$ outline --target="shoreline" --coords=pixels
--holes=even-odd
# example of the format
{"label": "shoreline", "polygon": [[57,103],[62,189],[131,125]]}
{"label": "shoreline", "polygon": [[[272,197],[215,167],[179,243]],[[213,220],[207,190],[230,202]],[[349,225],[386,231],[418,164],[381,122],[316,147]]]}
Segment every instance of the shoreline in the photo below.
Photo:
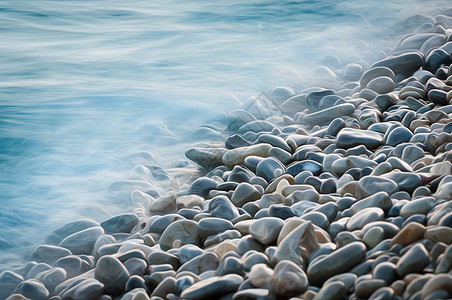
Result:
{"label": "shoreline", "polygon": [[[366,70],[358,64],[349,63],[343,71],[341,90],[310,88],[299,94],[290,88],[278,87],[245,103],[246,109],[237,109],[228,114],[229,136],[222,147],[213,144],[190,148],[186,153],[187,158],[212,171],[194,181],[188,190],[156,199],[145,193],[139,194],[141,213],[122,214],[99,223],[87,220],[73,221],[55,230],[30,254],[33,261],[14,271],[5,271],[0,274],[0,298],[16,292],[32,299],[133,299],[200,299],[204,298],[239,299],[284,299],[292,297],[307,299],[337,299],[338,295],[350,299],[399,299],[411,296],[426,299],[438,299],[451,296],[452,242],[452,155],[452,70],[451,65],[452,31],[441,26],[441,16],[437,24],[425,32],[401,40],[397,55],[377,61]],[[323,75],[339,76],[325,66]],[[24,299],[18,295],[7,299]]]}

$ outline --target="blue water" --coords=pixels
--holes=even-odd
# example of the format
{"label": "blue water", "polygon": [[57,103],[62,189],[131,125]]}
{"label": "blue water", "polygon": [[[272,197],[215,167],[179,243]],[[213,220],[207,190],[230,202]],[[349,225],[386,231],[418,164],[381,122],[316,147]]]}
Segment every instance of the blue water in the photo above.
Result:
{"label": "blue water", "polygon": [[26,253],[50,231],[58,225],[74,219],[85,217],[98,220],[131,209],[129,193],[135,190],[146,191],[152,189],[162,193],[173,183],[160,167],[167,169],[170,176],[182,171],[184,150],[199,137],[192,134],[194,129],[210,120],[224,120],[222,113],[240,105],[249,97],[279,85],[301,89],[312,81],[313,71],[327,54],[337,55],[344,62],[372,60],[378,56],[379,51],[389,51],[398,35],[397,25],[410,15],[441,12],[447,1],[350,1],[199,1],[87,1],[1,0],[0,5],[0,266],[19,264]]}

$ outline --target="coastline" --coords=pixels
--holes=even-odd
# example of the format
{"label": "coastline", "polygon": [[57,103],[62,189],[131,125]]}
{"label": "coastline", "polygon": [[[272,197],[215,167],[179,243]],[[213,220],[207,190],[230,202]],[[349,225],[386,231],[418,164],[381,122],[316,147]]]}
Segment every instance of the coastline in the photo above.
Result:
{"label": "coastline", "polygon": [[[246,109],[233,110],[228,116],[229,135],[224,146],[210,144],[189,149],[186,156],[211,171],[194,181],[188,190],[156,199],[144,193],[137,195],[143,206],[139,213],[119,215],[99,223],[86,220],[72,222],[57,229],[46,238],[46,245],[38,246],[31,255],[34,262],[13,271],[5,271],[0,275],[4,296],[17,292],[33,299],[60,297],[55,299],[146,299],[150,296],[171,299],[197,299],[214,297],[228,299],[269,299],[297,297],[308,299],[326,299],[340,295],[351,298],[406,297],[417,294],[424,299],[436,293],[450,297],[452,238],[450,205],[451,195],[451,151],[452,75],[450,66],[452,47],[451,30],[442,26],[440,17],[437,24],[401,41],[395,56],[383,58],[365,70],[357,64],[348,64],[342,75],[340,91],[314,87],[300,93],[285,87],[278,87],[245,103]],[[323,74],[339,76],[325,66]]]}

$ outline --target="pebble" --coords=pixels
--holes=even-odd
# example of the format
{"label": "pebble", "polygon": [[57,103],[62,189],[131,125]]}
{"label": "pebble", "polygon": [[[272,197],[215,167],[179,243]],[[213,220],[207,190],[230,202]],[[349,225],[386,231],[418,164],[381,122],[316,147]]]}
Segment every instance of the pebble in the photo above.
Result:
{"label": "pebble", "polygon": [[350,271],[354,267],[361,263],[365,259],[366,246],[360,242],[352,242],[324,257],[320,258],[309,265],[307,271],[309,282],[317,286],[322,285],[329,277]]}
{"label": "pebble", "polygon": [[195,221],[189,220],[180,220],[173,223],[166,228],[162,234],[158,242],[162,249],[167,249],[172,248],[175,241],[178,240],[184,244],[198,244],[199,240],[197,224]]}
{"label": "pebble", "polygon": [[270,291],[277,295],[288,297],[292,296],[296,296],[301,294],[307,290],[308,284],[308,279],[305,273],[298,265],[291,261],[287,260],[280,260],[276,265],[272,276],[270,282]]}
{"label": "pebble", "polygon": [[373,79],[369,82],[367,83],[366,87],[380,94],[385,94],[391,92],[395,87],[396,86],[393,80],[389,77],[385,76],[381,76]]}
{"label": "pebble", "polygon": [[55,264],[57,260],[61,258],[73,254],[69,250],[62,247],[51,245],[41,245],[37,247],[36,247],[31,254],[31,259],[37,262],[41,262],[46,263],[51,265]]}
{"label": "pebble", "polygon": [[14,293],[20,294],[26,297],[26,298],[40,300],[44,300],[48,299],[49,293],[49,292],[44,285],[44,284],[39,281],[35,279],[29,279],[20,283],[15,290]]}
{"label": "pebble", "polygon": [[423,57],[421,53],[415,52],[410,52],[408,53],[400,54],[400,55],[384,59],[377,62],[372,65],[371,68],[380,67],[380,66],[389,68],[396,74],[400,74],[406,77],[410,76],[422,66],[423,62]]}
{"label": "pebble", "polygon": [[100,226],[105,230],[103,231],[107,234],[117,233],[119,232],[130,233],[133,228],[138,224],[139,220],[137,215],[135,214],[127,213],[129,214],[124,214],[116,216],[115,216],[100,223]]}
{"label": "pebble", "polygon": [[270,144],[265,143],[261,143],[261,144],[244,147],[239,148],[226,151],[222,158],[223,163],[228,166],[233,166],[243,164],[246,157],[250,156],[254,156],[267,157],[269,152],[272,147]]}
{"label": "pebble", "polygon": [[243,182],[238,185],[233,194],[231,201],[235,206],[240,207],[249,202],[257,200],[261,197],[261,194],[257,188],[250,184],[245,182]]}
{"label": "pebble", "polygon": [[264,245],[271,244],[275,242],[278,236],[280,231],[284,225],[284,221],[278,218],[274,217],[267,217],[256,220],[249,228],[249,233],[257,240]]}
{"label": "pebble", "polygon": [[59,246],[67,249],[74,254],[78,254],[91,253],[95,243],[98,237],[104,234],[104,230],[98,226],[94,226],[96,227],[91,227],[77,232],[70,235],[63,239],[59,244]]}
{"label": "pebble", "polygon": [[285,172],[285,166],[279,161],[275,158],[271,157],[270,158],[266,158],[259,162],[256,168],[256,175],[261,177],[268,181],[269,182],[273,180],[275,178],[281,175]]}
{"label": "pebble", "polygon": [[129,273],[123,264],[116,258],[112,256],[105,255],[100,258],[96,265],[94,277],[102,283],[104,284],[104,290],[109,293],[119,293],[123,292],[126,284],[129,277]]}
{"label": "pebble", "polygon": [[76,220],[62,225],[54,230],[46,237],[45,242],[56,245],[60,243],[63,239],[75,233],[92,227],[99,226],[97,222],[91,220],[85,219],[79,219],[81,220]]}
{"label": "pebble", "polygon": [[178,269],[178,273],[180,273],[184,271],[188,271],[193,273],[194,274],[198,275],[206,271],[215,270],[216,270],[219,264],[219,260],[217,255],[213,253],[207,252],[193,258],[184,264]]}
{"label": "pebble", "polygon": [[304,116],[304,120],[307,124],[314,125],[321,125],[329,122],[339,117],[351,115],[355,109],[355,105],[348,103],[344,103],[332,107],[326,108],[322,110],[311,113]]}
{"label": "pebble", "polygon": [[14,292],[16,288],[24,279],[21,275],[9,270],[5,270],[0,273],[0,298],[5,299]]}
{"label": "pebble", "polygon": [[420,273],[430,262],[430,258],[428,252],[425,248],[421,243],[417,243],[401,257],[397,264],[396,269],[397,274],[402,278],[408,274],[413,273]]}
{"label": "pebble", "polygon": [[368,130],[364,130],[351,128],[345,128],[338,132],[336,139],[336,143],[338,147],[347,149],[350,148],[361,145],[365,145],[367,149],[374,149],[378,147],[383,141],[383,135],[377,132],[372,131]]}
{"label": "pebble", "polygon": [[391,244],[391,246],[396,244],[400,244],[404,246],[407,245],[411,244],[423,238],[426,231],[426,227],[421,224],[414,222],[408,224],[402,228],[402,229],[397,235],[393,237]]}
{"label": "pebble", "polygon": [[200,237],[204,239],[208,237],[209,236],[222,232],[225,230],[229,230],[234,228],[232,223],[229,221],[225,219],[219,218],[214,218],[209,217],[201,219],[198,223],[198,233]]}
{"label": "pebble", "polygon": [[239,213],[237,209],[233,204],[227,197],[223,196],[217,196],[212,199],[209,203],[208,208],[208,212],[211,216],[228,220],[232,220],[238,217]]}
{"label": "pebble", "polygon": [[244,279],[240,276],[235,274],[230,274],[222,276],[215,276],[195,283],[191,286],[183,291],[181,294],[181,299],[192,299],[196,300],[207,299],[213,299],[232,292],[235,292]]}

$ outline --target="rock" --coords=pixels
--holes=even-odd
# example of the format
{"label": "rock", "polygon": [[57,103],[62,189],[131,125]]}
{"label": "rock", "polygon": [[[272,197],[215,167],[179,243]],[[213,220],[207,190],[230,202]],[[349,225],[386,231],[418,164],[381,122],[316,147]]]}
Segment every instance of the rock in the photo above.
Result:
{"label": "rock", "polygon": [[348,221],[346,226],[348,230],[352,231],[355,230],[363,228],[366,224],[376,221],[382,220],[384,216],[384,212],[382,209],[375,207],[370,207],[368,208],[362,209],[360,212],[352,216]]}
{"label": "rock", "polygon": [[269,290],[265,289],[259,289],[251,288],[249,289],[241,290],[235,293],[232,299],[235,300],[246,300],[250,299],[257,300],[275,300],[277,299],[275,295],[271,294]]}
{"label": "rock", "polygon": [[274,135],[267,134],[263,134],[259,136],[258,141],[262,143],[267,143],[275,147],[281,148],[282,149],[290,153],[292,152],[292,149],[289,147],[284,139],[278,136]]}
{"label": "rock", "polygon": [[306,102],[310,112],[313,112],[318,110],[321,99],[326,96],[330,95],[334,95],[334,91],[330,90],[319,90],[321,91],[316,91],[309,93],[306,97]]}
{"label": "rock", "polygon": [[322,171],[322,165],[319,163],[315,161],[307,159],[308,160],[298,161],[300,162],[295,162],[289,165],[286,171],[286,174],[291,174],[289,175],[295,176],[301,173],[302,172],[307,171],[311,172],[314,176],[319,176]]}
{"label": "rock", "polygon": [[101,223],[100,225],[104,230],[104,232],[108,234],[122,232],[126,233],[130,233],[133,228],[138,224],[139,220],[137,214],[128,213],[124,214],[113,217]]}
{"label": "rock", "polygon": [[166,228],[162,234],[158,242],[163,249],[169,249],[173,247],[173,243],[178,239],[183,244],[198,244],[199,240],[197,224],[195,221],[189,220],[180,220],[173,223]]}
{"label": "rock", "polygon": [[22,276],[12,271],[8,270],[5,270],[0,273],[0,299],[5,299],[14,292],[16,288],[24,279]]}
{"label": "rock", "polygon": [[147,262],[143,259],[133,257],[124,261],[124,265],[128,271],[130,275],[143,275],[146,273],[147,269]]}
{"label": "rock", "polygon": [[48,245],[41,245],[36,247],[33,251],[31,255],[31,259],[38,262],[43,262],[52,265],[59,259],[61,258],[72,254],[69,250],[58,246]]}
{"label": "rock", "polygon": [[437,291],[443,290],[449,292],[449,297],[452,293],[452,276],[449,274],[439,274],[437,275],[432,277],[426,282],[421,291],[421,299],[426,299],[428,295],[430,295]]}
{"label": "rock", "polygon": [[329,224],[327,217],[322,213],[321,212],[313,211],[308,212],[310,213],[306,213],[301,216],[302,221],[303,220],[310,221],[315,225],[321,228],[325,229]]}
{"label": "rock", "polygon": [[375,167],[378,165],[375,161],[359,156],[352,155],[345,158],[341,158],[334,161],[331,166],[331,169],[333,173],[339,176],[341,176],[348,170],[353,168],[357,168],[362,169],[366,167]]}
{"label": "rock", "polygon": [[268,182],[272,181],[275,178],[281,175],[285,172],[285,167],[281,162],[276,159],[272,157],[268,158],[266,158],[259,162],[256,169],[256,175],[262,177]]}
{"label": "rock", "polygon": [[94,227],[99,225],[98,223],[91,220],[83,219],[79,219],[81,220],[76,220],[65,224],[57,228],[48,235],[45,240],[48,243],[57,245],[65,238],[72,234],[89,228]]}
{"label": "rock", "polygon": [[362,280],[358,282],[355,286],[355,293],[356,297],[361,298],[368,298],[378,289],[386,286],[386,282],[384,280],[378,279],[368,279],[366,280]]}
{"label": "rock", "polygon": [[321,125],[327,123],[337,118],[344,116],[350,116],[354,111],[356,107],[352,104],[348,103],[344,103],[332,107],[326,108],[322,110],[308,114],[304,116],[304,120],[307,124],[314,125]]}
{"label": "rock", "polygon": [[269,152],[272,147],[270,144],[262,143],[260,144],[254,145],[246,147],[243,147],[226,151],[222,158],[223,163],[228,166],[233,166],[243,164],[246,157],[254,155],[254,156],[267,157]]}
{"label": "rock", "polygon": [[425,234],[426,230],[425,226],[416,222],[412,222],[403,227],[401,231],[395,236],[393,238],[390,245],[392,246],[398,244],[400,244],[404,246],[407,245],[411,244],[423,238],[424,234]]}
{"label": "rock", "polygon": [[400,126],[391,130],[385,134],[384,139],[384,144],[389,145],[394,147],[404,142],[408,142],[413,136],[413,134],[410,130],[405,127],[401,126]]}
{"label": "rock", "polygon": [[104,285],[95,279],[84,279],[86,280],[77,281],[72,285],[71,285],[61,293],[60,293],[63,299],[84,300],[97,300],[102,296],[103,292]]}
{"label": "rock", "polygon": [[86,259],[82,259],[83,256],[80,256],[71,255],[61,258],[56,262],[55,267],[59,267],[63,268],[66,272],[66,276],[68,279],[86,272],[92,268],[94,263],[91,262]]}
{"label": "rock", "polygon": [[209,236],[222,232],[225,230],[229,230],[234,228],[232,223],[230,221],[220,218],[212,218],[208,217],[210,218],[205,218],[201,219],[198,223],[198,233],[200,237],[204,239],[208,237]]}
{"label": "rock", "polygon": [[221,297],[223,295],[233,292],[235,292],[244,279],[240,276],[235,274],[230,274],[223,276],[214,276],[204,280],[195,283],[181,293],[181,298],[189,300],[190,299],[198,300],[205,299],[213,299]]}
{"label": "rock", "polygon": [[359,190],[361,197],[368,197],[381,191],[384,191],[390,195],[397,191],[398,187],[396,183],[392,180],[388,179],[378,176],[374,176],[370,175],[364,177],[359,180]]}
{"label": "rock", "polygon": [[172,277],[168,277],[164,279],[163,279],[154,290],[151,295],[151,297],[160,297],[164,299],[166,298],[168,294],[178,294],[177,286],[176,283],[176,279]]}
{"label": "rock", "polygon": [[307,272],[310,283],[317,286],[321,286],[329,277],[339,274],[347,272],[359,264],[365,259],[366,247],[362,242],[352,242],[337,250],[330,254],[329,254],[310,263]]}
{"label": "rock", "polygon": [[148,261],[150,265],[158,265],[167,264],[171,265],[174,269],[178,269],[180,265],[180,261],[178,260],[177,256],[174,255],[166,252],[160,251],[154,251],[148,256],[147,261]]}
{"label": "rock", "polygon": [[422,180],[420,176],[416,174],[407,172],[400,172],[399,170],[395,170],[393,171],[382,175],[379,177],[386,178],[392,180],[397,183],[398,189],[400,191],[405,191],[411,194],[416,188],[422,184]]}
{"label": "rock", "polygon": [[344,297],[348,290],[342,281],[333,281],[323,285],[317,294],[313,299],[314,300],[333,300]]}
{"label": "rock", "polygon": [[372,131],[368,130],[364,130],[349,128],[344,128],[337,134],[336,141],[338,147],[347,149],[350,148],[361,145],[365,145],[367,149],[374,149],[378,147],[382,143],[383,139],[383,135],[377,132]]}
{"label": "rock", "polygon": [[381,77],[387,77],[391,79],[393,81],[395,81],[395,75],[393,71],[390,68],[381,66],[383,67],[375,67],[370,69],[363,74],[360,80],[360,87],[365,88],[370,81],[376,78]]}
{"label": "rock", "polygon": [[408,274],[413,273],[420,273],[430,262],[430,258],[428,253],[424,246],[420,243],[417,243],[400,258],[397,264],[396,271],[399,276],[403,278]]}
{"label": "rock", "polygon": [[393,282],[397,279],[396,266],[396,265],[390,262],[382,262],[380,263],[374,267],[372,274],[374,279],[380,279],[384,280],[387,284],[391,284]]}
{"label": "rock", "polygon": [[319,105],[319,110],[323,110],[329,108],[334,107],[334,106],[346,103],[346,101],[341,97],[337,95],[327,95],[320,100]]}
{"label": "rock", "polygon": [[159,198],[154,201],[153,201],[149,207],[149,212],[152,214],[161,214],[168,213],[176,211],[176,195],[172,194],[170,195],[164,196]]}
{"label": "rock", "polygon": [[452,243],[452,229],[448,226],[429,226],[426,231],[423,238],[427,238],[437,243],[439,242],[443,242],[447,244],[448,244]]}
{"label": "rock", "polygon": [[196,206],[202,208],[203,206],[204,200],[205,199],[200,196],[196,195],[187,195],[183,196],[178,196],[176,199],[176,209],[178,210],[186,208],[186,209],[190,209],[196,207]]}
{"label": "rock", "polygon": [[369,81],[366,87],[380,94],[385,94],[391,92],[396,86],[393,80],[393,79],[390,78],[386,76],[383,76],[372,79],[370,82]]}
{"label": "rock", "polygon": [[379,67],[381,66],[390,68],[395,74],[400,74],[406,77],[410,76],[422,66],[423,62],[423,55],[418,52],[410,52],[395,56],[386,58],[377,62],[373,64],[370,68]]}
{"label": "rock", "polygon": [[395,96],[391,94],[382,94],[384,95],[379,95],[375,98],[375,102],[380,109],[384,111],[385,111],[390,107],[396,103],[397,103],[397,100]]}
{"label": "rock", "polygon": [[214,217],[221,218],[229,220],[233,220],[239,216],[239,213],[237,209],[227,197],[223,196],[215,196],[210,202],[208,208],[208,213],[209,213]]}
{"label": "rock", "polygon": [[59,246],[67,249],[74,254],[87,254],[91,253],[94,245],[98,237],[104,234],[104,230],[98,226],[94,226],[96,227],[91,227],[77,232],[70,235],[63,239],[59,244]]}
{"label": "rock", "polygon": [[257,121],[252,121],[245,124],[241,126],[238,130],[238,132],[243,134],[249,132],[253,132],[257,133],[262,132],[270,132],[273,130],[274,126],[269,122],[262,120],[255,120]]}
{"label": "rock", "polygon": [[231,201],[234,205],[238,207],[242,207],[244,204],[252,201],[257,200],[261,197],[261,194],[257,188],[248,183],[244,182],[243,182],[238,185],[233,194]]}
{"label": "rock", "polygon": [[131,291],[138,288],[141,288],[145,289],[146,292],[148,288],[146,283],[144,279],[140,276],[136,275],[131,275],[126,284],[125,290],[127,291]]}
{"label": "rock", "polygon": [[209,237],[204,241],[204,245],[205,247],[209,247],[213,245],[218,244],[226,240],[231,239],[236,239],[242,237],[241,233],[239,231],[235,230],[227,230],[225,231]]}
{"label": "rock", "polygon": [[126,283],[129,277],[129,273],[123,264],[116,258],[112,256],[107,255],[100,258],[96,265],[95,273],[94,277],[102,283],[104,284],[104,290],[109,293],[113,293],[114,294],[123,292],[125,288]]}
{"label": "rock", "polygon": [[306,260],[311,256],[311,254],[319,248],[319,244],[317,238],[314,228],[311,222],[300,221],[296,222],[289,222],[282,228],[280,233],[281,239],[278,236],[278,247],[273,257],[273,262],[276,263],[283,260],[289,260],[299,265],[304,265]]}
{"label": "rock", "polygon": [[392,206],[392,202],[389,197],[389,196],[386,192],[382,191],[381,191],[367,197],[354,203],[350,208],[351,211],[355,214],[366,208],[374,207],[378,207],[384,211],[389,211],[389,210]]}
{"label": "rock", "polygon": [[[241,135],[235,134],[228,137],[225,142],[225,147],[228,149],[232,149],[237,148],[250,146],[251,144],[240,136]],[[222,157],[220,157],[220,165],[222,161]]]}
{"label": "rock", "polygon": [[451,59],[450,54],[445,51],[442,49],[434,49],[426,56],[425,61],[423,68],[429,71],[434,74],[437,70],[442,64],[448,65],[451,63]]}
{"label": "rock", "polygon": [[415,199],[407,203],[402,207],[400,211],[400,215],[405,219],[413,215],[418,214],[425,214],[433,208],[436,204],[436,199],[433,197],[424,197],[416,199]]}
{"label": "rock", "polygon": [[336,136],[339,131],[343,129],[346,125],[345,121],[343,119],[339,118],[335,118],[335,119],[331,121],[328,127],[326,132],[327,134],[332,136]]}
{"label": "rock", "polygon": [[36,279],[43,283],[47,289],[52,295],[54,291],[54,290],[58,284],[62,283],[66,278],[66,271],[63,269],[58,267],[45,271],[44,271],[38,274],[35,278]]}
{"label": "rock", "polygon": [[297,265],[291,261],[287,260],[279,261],[275,267],[274,272],[271,278],[270,285],[270,291],[277,295],[288,297],[292,296],[296,296],[301,294],[307,290],[308,284],[308,279],[304,271]]}
{"label": "rock", "polygon": [[262,287],[270,284],[271,280],[273,276],[274,272],[267,264],[263,263],[259,263],[252,266],[250,271],[247,275],[247,276],[250,280],[253,286],[258,287]]}
{"label": "rock", "polygon": [[228,115],[228,129],[231,131],[235,131],[245,124],[256,120],[256,118],[251,114],[247,111],[242,109],[236,109],[231,111]]}
{"label": "rock", "polygon": [[29,279],[20,283],[15,290],[14,293],[20,294],[26,297],[27,298],[35,300],[44,300],[48,299],[49,293],[49,292],[44,285],[39,281],[35,279]]}
{"label": "rock", "polygon": [[193,258],[184,264],[179,268],[178,273],[180,273],[184,271],[188,271],[198,275],[206,271],[215,270],[218,268],[219,262],[218,256],[213,253],[207,252]]}
{"label": "rock", "polygon": [[227,149],[223,148],[209,147],[210,148],[192,147],[185,152],[185,156],[189,159],[195,162],[201,166],[207,169],[214,168],[222,164],[222,158]]}
{"label": "rock", "polygon": [[[217,181],[216,183],[213,179],[206,177],[200,177],[193,182],[190,187],[190,194],[194,194],[203,197],[207,197],[208,193],[212,190],[217,188]],[[174,195],[174,208],[176,205],[176,198]]]}
{"label": "rock", "polygon": [[257,240],[264,245],[268,245],[274,243],[278,236],[280,231],[284,225],[284,221],[278,218],[272,217],[267,217],[256,220],[250,227],[249,231],[252,236]]}

